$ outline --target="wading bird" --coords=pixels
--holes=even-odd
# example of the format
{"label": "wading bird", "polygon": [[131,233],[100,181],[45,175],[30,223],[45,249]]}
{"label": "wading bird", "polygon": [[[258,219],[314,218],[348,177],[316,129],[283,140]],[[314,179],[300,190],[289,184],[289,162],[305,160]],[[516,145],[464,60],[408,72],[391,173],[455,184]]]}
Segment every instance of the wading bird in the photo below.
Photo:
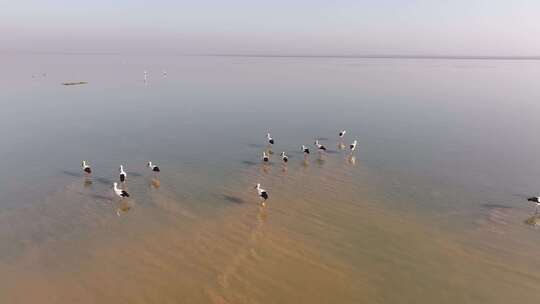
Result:
{"label": "wading bird", "polygon": [[268,194],[266,190],[261,188],[259,182],[255,187],[255,189],[257,189],[258,196],[261,198],[262,202],[261,201],[262,206],[265,206],[265,201],[269,198]]}
{"label": "wading bird", "polygon": [[130,196],[125,190],[121,189],[118,188],[118,184],[116,182],[113,184],[113,188],[116,195],[121,198],[125,198]]}
{"label": "wading bird", "polygon": [[316,140],[315,143],[315,145],[319,151],[325,151],[327,150],[325,146],[319,143],[319,140]]}
{"label": "wading bird", "polygon": [[87,174],[91,174],[92,171],[90,166],[88,164],[86,160],[84,160],[82,161],[82,165],[83,171]]}
{"label": "wading bird", "polygon": [[269,144],[273,145],[275,143],[273,138],[271,137],[270,133],[267,133],[267,139]]}
{"label": "wading bird", "polygon": [[123,168],[123,165],[120,165],[119,172],[120,172],[119,175],[120,182],[125,182],[127,175]]}
{"label": "wading bird", "polygon": [[160,168],[158,166],[154,164],[150,161],[148,161],[147,165],[152,171],[156,172],[160,172]]}
{"label": "wading bird", "polygon": [[352,153],[353,152],[354,152],[356,148],[357,144],[357,140],[354,140],[352,144],[351,143],[349,147]]}
{"label": "wading bird", "polygon": [[288,156],[284,153],[286,152],[281,152],[280,156],[281,156],[283,162],[286,163],[288,162]]}
{"label": "wading bird", "polygon": [[536,203],[535,215],[537,212],[538,214],[538,208],[540,205],[540,197],[531,197],[526,200]]}

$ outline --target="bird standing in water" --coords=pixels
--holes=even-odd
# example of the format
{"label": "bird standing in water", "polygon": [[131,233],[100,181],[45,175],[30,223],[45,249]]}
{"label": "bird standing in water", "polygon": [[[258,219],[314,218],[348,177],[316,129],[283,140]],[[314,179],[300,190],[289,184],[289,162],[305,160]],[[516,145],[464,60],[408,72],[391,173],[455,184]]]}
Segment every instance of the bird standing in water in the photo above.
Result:
{"label": "bird standing in water", "polygon": [[352,154],[356,149],[357,143],[357,140],[354,140],[352,144],[351,143],[349,147],[351,151]]}
{"label": "bird standing in water", "polygon": [[116,195],[121,198],[125,198],[131,196],[125,190],[121,189],[118,188],[118,184],[116,182],[113,184],[113,188]]}
{"label": "bird standing in water", "polygon": [[280,156],[281,156],[283,162],[286,163],[288,162],[288,156],[284,153],[286,152],[281,152]]}
{"label": "bird standing in water", "polygon": [[321,153],[321,151],[325,151],[327,150],[325,146],[319,143],[319,140],[317,140],[315,141],[315,145]]}
{"label": "bird standing in water", "polygon": [[275,142],[273,138],[271,137],[270,133],[267,133],[267,140],[270,145],[273,145]]}
{"label": "bird standing in water", "polygon": [[125,171],[124,170],[123,165],[120,165],[119,172],[120,172],[119,175],[120,182],[124,183],[126,179],[127,175]]}
{"label": "bird standing in water", "polygon": [[150,161],[148,161],[147,166],[148,167],[153,171],[156,172],[160,172],[160,168],[156,165],[154,164]]}
{"label": "bird standing in water", "polygon": [[531,197],[526,200],[536,203],[535,215],[536,214],[538,213],[538,208],[540,205],[540,197]]}
{"label": "bird standing in water", "polygon": [[83,171],[87,174],[91,174],[92,171],[90,165],[86,162],[88,161],[84,160],[82,161],[82,165]]}
{"label": "bird standing in water", "polygon": [[261,188],[259,182],[254,189],[257,189],[258,195],[261,199],[262,200],[261,204],[264,208],[265,205],[265,201],[269,198],[268,194],[266,190]]}
{"label": "bird standing in water", "polygon": [[308,148],[304,145],[302,145],[302,151],[306,157],[309,153],[310,155],[310,151],[309,148]]}
{"label": "bird standing in water", "polygon": [[267,153],[265,152],[267,151],[263,151],[263,153],[262,160],[266,163],[270,162],[269,161],[269,157]]}

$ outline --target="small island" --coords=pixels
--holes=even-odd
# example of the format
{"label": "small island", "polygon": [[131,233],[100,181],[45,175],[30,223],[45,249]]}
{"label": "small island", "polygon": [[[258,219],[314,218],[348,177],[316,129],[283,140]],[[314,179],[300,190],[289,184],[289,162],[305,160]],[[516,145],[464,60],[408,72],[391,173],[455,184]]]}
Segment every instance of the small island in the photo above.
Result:
{"label": "small island", "polygon": [[61,84],[67,86],[72,85],[80,85],[89,83],[85,81],[84,81],[81,81],[77,82],[65,82]]}

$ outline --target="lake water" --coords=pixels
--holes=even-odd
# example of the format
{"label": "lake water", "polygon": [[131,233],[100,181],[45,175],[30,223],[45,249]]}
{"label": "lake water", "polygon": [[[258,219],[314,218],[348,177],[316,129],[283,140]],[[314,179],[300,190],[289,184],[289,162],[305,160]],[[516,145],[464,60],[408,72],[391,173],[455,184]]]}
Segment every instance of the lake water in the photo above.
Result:
{"label": "lake water", "polygon": [[[490,60],[208,57],[92,55],[5,55],[0,56],[0,108],[0,159],[0,303],[537,303],[540,299],[540,230],[524,222],[535,214],[534,206],[524,198],[540,193],[540,85],[540,61]],[[116,199],[111,188],[121,163],[127,168],[129,200]],[[299,146],[311,145],[317,137],[329,150],[326,155],[311,154],[305,163]],[[359,144],[354,158],[338,148],[338,131],[346,128],[345,145],[358,138]],[[276,140],[269,165],[260,163],[267,130]],[[266,207],[261,208],[254,187],[257,182],[271,194]],[[89,179],[82,175],[80,163],[85,158],[95,171]],[[156,162],[163,171],[154,175],[145,166],[147,159]],[[284,167],[277,154],[285,150],[291,159]],[[67,81],[89,81],[85,86],[62,86]],[[143,71],[148,70],[148,82],[144,81]]]}

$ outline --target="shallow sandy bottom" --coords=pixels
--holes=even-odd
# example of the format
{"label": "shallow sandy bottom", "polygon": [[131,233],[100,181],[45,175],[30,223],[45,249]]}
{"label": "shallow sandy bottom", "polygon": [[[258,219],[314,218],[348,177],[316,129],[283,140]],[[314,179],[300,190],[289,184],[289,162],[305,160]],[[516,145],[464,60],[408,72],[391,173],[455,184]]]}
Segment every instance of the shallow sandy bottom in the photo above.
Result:
{"label": "shallow sandy bottom", "polygon": [[[338,156],[324,162],[311,160],[307,166],[297,162],[285,168],[276,163],[266,166],[257,164],[246,167],[232,176],[223,186],[198,192],[188,190],[206,177],[193,172],[169,175],[159,181],[151,176],[139,176],[128,182],[134,199],[120,203],[112,197],[106,181],[89,184],[78,178],[67,179],[65,188],[51,194],[39,204],[0,215],[0,237],[2,248],[0,263],[0,302],[5,303],[361,303],[535,303],[540,297],[539,261],[534,257],[540,246],[518,241],[521,230],[533,229],[522,224],[518,230],[507,228],[524,216],[511,209],[492,207],[475,222],[469,231],[457,233],[411,211],[403,212],[386,207],[387,203],[372,195],[379,190],[367,169]],[[261,182],[271,195],[267,207],[261,208],[252,188],[255,182]]]}

